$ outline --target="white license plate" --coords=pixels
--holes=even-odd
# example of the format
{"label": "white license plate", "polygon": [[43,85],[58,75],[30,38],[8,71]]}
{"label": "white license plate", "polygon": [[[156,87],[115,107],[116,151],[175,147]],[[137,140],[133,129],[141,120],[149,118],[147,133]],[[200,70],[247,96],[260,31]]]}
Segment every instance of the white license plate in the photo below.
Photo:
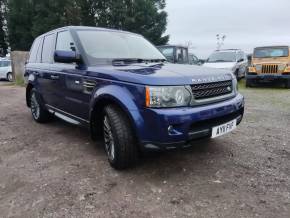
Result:
{"label": "white license plate", "polygon": [[234,130],[235,128],[236,130],[237,124],[237,120],[235,120],[237,119],[233,120],[227,123],[214,127],[213,126],[212,133],[212,138],[215,138],[226,134]]}

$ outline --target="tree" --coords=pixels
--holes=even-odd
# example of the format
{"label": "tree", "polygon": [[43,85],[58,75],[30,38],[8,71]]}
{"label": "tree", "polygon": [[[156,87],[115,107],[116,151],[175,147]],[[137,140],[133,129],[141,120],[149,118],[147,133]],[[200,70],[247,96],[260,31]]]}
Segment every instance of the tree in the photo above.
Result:
{"label": "tree", "polygon": [[165,6],[165,0],[109,0],[105,1],[99,0],[97,4],[96,17],[96,22],[97,26],[113,28],[130,31],[141,34],[144,36],[156,45],[166,44],[169,40],[169,36],[161,36],[165,33],[167,24],[167,14],[164,10]]}
{"label": "tree", "polygon": [[[66,10],[69,0],[34,0],[34,10],[32,22],[32,36],[35,37],[53,29],[61,27],[70,24],[67,22],[68,18],[69,17],[66,17],[68,11]],[[73,17],[77,17],[77,14],[72,16]],[[73,22],[72,20],[69,21]]]}
{"label": "tree", "polygon": [[0,0],[0,56],[6,56],[8,47],[6,38],[6,26],[5,15],[7,7],[7,3],[6,0]]}
{"label": "tree", "polygon": [[33,13],[33,2],[30,0],[9,0],[8,3],[8,11],[7,15],[8,29],[9,42],[10,44],[11,50],[22,50],[27,51],[30,47],[33,40],[32,31],[32,19],[34,14]]}
{"label": "tree", "polygon": [[[165,0],[8,0],[8,8],[9,12],[6,17],[8,24],[8,33],[10,45],[12,50],[29,50],[35,37],[55,28],[70,25],[82,25],[115,28],[135,32],[143,35],[157,45],[168,43],[169,36],[162,36],[165,32],[167,23],[167,14],[164,10],[165,6]],[[1,31],[0,33],[0,41],[1,39]]]}

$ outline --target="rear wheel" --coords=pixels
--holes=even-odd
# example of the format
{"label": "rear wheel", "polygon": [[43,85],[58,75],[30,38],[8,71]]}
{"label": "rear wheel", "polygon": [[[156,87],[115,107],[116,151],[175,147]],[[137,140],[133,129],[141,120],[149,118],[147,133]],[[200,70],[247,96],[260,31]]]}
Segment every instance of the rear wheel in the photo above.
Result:
{"label": "rear wheel", "polygon": [[136,163],[138,155],[137,150],[136,143],[136,139],[129,120],[126,115],[122,110],[115,106],[109,104],[104,110],[103,128],[105,149],[107,154],[110,165],[114,168],[119,170],[127,168],[132,166]]}
{"label": "rear wheel", "polygon": [[9,82],[12,82],[13,80],[13,76],[11,72],[8,72],[7,75],[7,77],[6,77]]}
{"label": "rear wheel", "polygon": [[50,120],[51,116],[51,114],[47,111],[42,102],[41,99],[40,95],[37,93],[35,89],[32,89],[30,93],[30,105],[32,116],[35,121],[39,123],[44,123]]}

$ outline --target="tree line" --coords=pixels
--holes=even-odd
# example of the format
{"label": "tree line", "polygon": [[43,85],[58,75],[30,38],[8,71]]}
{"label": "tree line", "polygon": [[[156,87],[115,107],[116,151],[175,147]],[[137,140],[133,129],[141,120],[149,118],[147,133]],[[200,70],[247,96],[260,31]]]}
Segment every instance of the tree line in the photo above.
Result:
{"label": "tree line", "polygon": [[167,14],[164,10],[166,4],[166,0],[0,0],[1,9],[0,18],[0,43],[1,53],[7,53],[8,45],[12,50],[29,50],[34,38],[50,30],[60,27],[70,25],[96,26],[101,27],[111,28],[129,31],[141,34],[156,45],[166,44],[169,40],[169,36],[164,34],[166,30],[167,22]]}

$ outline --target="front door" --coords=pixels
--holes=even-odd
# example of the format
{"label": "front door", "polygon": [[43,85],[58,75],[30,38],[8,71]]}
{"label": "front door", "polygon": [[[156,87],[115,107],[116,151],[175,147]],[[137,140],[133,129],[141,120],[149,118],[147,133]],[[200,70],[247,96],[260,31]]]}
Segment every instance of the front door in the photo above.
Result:
{"label": "front door", "polygon": [[[69,64],[61,63],[54,63],[52,70],[59,73],[59,87],[61,90],[62,100],[57,108],[73,118],[78,118],[86,122],[89,118],[89,105],[91,94],[86,91],[86,86],[87,84],[85,78],[86,74],[86,70],[77,69],[77,65],[74,63]],[[65,30],[67,31],[62,31],[57,34],[56,46],[56,50],[61,51],[75,51],[77,48],[74,47],[74,42],[69,31]]]}

